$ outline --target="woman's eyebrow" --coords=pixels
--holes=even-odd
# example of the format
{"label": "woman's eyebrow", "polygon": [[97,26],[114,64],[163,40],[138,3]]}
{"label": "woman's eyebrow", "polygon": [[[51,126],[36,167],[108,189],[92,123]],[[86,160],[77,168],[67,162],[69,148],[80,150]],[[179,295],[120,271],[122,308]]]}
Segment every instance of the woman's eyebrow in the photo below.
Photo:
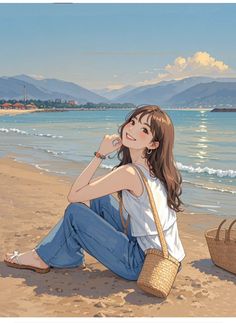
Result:
{"label": "woman's eyebrow", "polygon": [[[141,123],[139,120],[140,123],[146,125],[151,129],[150,125],[147,123]],[[133,118],[137,120],[137,117],[136,116]]]}

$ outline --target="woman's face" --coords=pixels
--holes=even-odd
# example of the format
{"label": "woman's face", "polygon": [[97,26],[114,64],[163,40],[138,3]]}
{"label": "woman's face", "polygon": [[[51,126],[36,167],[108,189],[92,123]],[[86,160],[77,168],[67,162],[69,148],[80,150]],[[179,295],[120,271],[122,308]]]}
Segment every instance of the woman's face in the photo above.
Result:
{"label": "woman's face", "polygon": [[138,149],[142,149],[146,147],[150,148],[148,147],[151,145],[149,145],[153,138],[153,136],[151,132],[150,123],[150,119],[149,122],[147,121],[148,117],[148,115],[144,115],[140,121],[141,122],[138,121],[140,115],[136,115],[138,116],[132,118],[129,123],[126,124],[123,129],[122,138],[122,144],[127,147],[129,148]]}

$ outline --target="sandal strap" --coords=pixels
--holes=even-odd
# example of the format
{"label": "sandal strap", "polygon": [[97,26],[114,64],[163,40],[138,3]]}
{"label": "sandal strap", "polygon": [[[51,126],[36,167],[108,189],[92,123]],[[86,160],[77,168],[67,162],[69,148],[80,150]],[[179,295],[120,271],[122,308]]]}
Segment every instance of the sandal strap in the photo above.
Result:
{"label": "sandal strap", "polygon": [[16,260],[17,264],[20,264],[19,259],[19,255],[20,255],[19,251],[14,251],[11,257],[9,258],[12,260]]}

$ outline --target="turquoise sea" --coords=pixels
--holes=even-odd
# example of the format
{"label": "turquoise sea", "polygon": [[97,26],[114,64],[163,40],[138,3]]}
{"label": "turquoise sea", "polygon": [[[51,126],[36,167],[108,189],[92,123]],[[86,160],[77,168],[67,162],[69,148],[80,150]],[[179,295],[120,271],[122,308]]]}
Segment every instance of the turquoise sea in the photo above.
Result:
{"label": "turquoise sea", "polygon": [[[183,190],[182,199],[185,204],[185,208],[192,214],[205,212],[224,217],[231,217],[236,215],[235,207],[236,195],[236,113],[215,113],[203,110],[199,111],[166,110],[175,125],[175,144],[174,151],[175,159],[183,177]],[[53,113],[32,113],[15,116],[0,116],[0,157],[9,154],[14,155],[16,161],[33,165],[39,169],[75,179],[80,172],[81,166],[85,167],[93,157],[93,152],[97,150],[104,135],[117,133],[118,127],[122,124],[130,110],[105,110],[101,111],[73,111]],[[115,153],[112,153],[113,159],[107,159],[100,165],[104,168],[111,168],[119,162]]]}

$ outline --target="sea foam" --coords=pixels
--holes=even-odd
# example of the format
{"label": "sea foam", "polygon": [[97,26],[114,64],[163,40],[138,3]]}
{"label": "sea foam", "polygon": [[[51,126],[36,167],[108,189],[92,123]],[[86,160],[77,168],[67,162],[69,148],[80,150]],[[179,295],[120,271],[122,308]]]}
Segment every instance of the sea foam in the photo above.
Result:
{"label": "sea foam", "polygon": [[176,164],[179,170],[188,172],[189,173],[203,173],[211,175],[215,175],[218,177],[229,177],[233,178],[236,177],[236,171],[234,170],[229,169],[229,170],[216,169],[207,167],[196,167],[196,168],[192,166],[184,165],[182,163],[178,162]]}
{"label": "sea foam", "polygon": [[21,135],[27,135],[31,136],[29,135],[44,137],[49,137],[54,139],[55,138],[63,138],[63,136],[59,135],[55,135],[48,133],[49,134],[39,133],[29,132],[15,128],[8,128],[10,129],[4,128],[0,128],[0,132],[4,132],[7,133],[11,132],[20,134]]}

